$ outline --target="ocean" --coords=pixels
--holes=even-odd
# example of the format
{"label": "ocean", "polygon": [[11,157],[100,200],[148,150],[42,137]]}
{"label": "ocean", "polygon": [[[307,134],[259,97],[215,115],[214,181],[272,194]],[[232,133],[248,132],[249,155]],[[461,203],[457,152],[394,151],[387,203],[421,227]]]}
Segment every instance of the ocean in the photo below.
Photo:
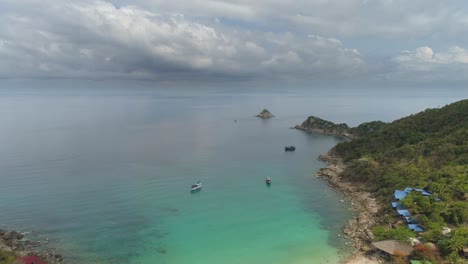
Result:
{"label": "ocean", "polygon": [[[22,230],[33,240],[49,241],[47,247],[53,248],[65,256],[68,263],[153,263],[176,264],[246,263],[265,264],[335,263],[349,250],[341,231],[343,226],[353,214],[347,201],[324,181],[313,176],[325,164],[316,159],[342,140],[334,137],[310,134],[289,128],[313,115],[336,122],[345,122],[353,126],[362,122],[376,120],[391,121],[428,108],[438,107],[468,97],[466,90],[409,90],[321,89],[203,89],[165,89],[134,87],[106,88],[89,86],[80,88],[67,89],[59,87],[37,88],[1,88],[0,93],[0,169],[0,228]],[[276,117],[265,121],[254,117],[265,107]],[[190,192],[190,185],[198,181],[203,181],[204,189],[195,193]],[[296,152],[284,152],[285,145],[296,145]],[[265,184],[265,177],[273,178],[271,186]]]}

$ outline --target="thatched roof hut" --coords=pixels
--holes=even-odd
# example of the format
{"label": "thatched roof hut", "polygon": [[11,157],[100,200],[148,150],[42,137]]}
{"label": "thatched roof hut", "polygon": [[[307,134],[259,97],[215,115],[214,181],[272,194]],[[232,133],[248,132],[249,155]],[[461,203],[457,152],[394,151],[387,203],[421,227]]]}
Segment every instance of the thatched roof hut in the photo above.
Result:
{"label": "thatched roof hut", "polygon": [[405,257],[411,254],[413,250],[413,247],[407,243],[401,241],[395,240],[386,240],[382,241],[374,242],[371,244],[380,252],[378,253],[383,253],[388,256],[392,256],[396,255]]}

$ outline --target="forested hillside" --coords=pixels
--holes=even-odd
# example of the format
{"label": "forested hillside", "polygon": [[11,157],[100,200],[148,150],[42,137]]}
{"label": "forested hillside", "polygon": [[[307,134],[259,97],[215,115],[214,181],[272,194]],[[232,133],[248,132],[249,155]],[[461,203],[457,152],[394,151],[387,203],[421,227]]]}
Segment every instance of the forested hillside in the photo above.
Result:
{"label": "forested hillside", "polygon": [[[406,187],[420,188],[432,193],[432,196],[425,196],[417,192],[412,192],[400,202],[415,216],[417,222],[424,227],[424,232],[420,234],[424,242],[432,242],[438,245],[439,252],[432,253],[436,256],[425,256],[420,258],[429,258],[436,262],[439,255],[454,264],[461,260],[461,250],[468,245],[468,100],[463,100],[438,109],[428,109],[420,113],[406,117],[388,124],[378,123],[365,123],[374,125],[372,129],[362,127],[359,138],[352,141],[340,143],[334,149],[349,164],[342,176],[354,182],[358,182],[367,189],[373,191],[382,202],[390,206],[383,213],[382,225],[373,229],[377,239],[396,238],[400,239],[417,235],[404,228],[400,221],[396,221],[390,204],[394,199],[393,194],[395,190],[402,190]],[[452,231],[442,235],[443,227],[449,227]]]}

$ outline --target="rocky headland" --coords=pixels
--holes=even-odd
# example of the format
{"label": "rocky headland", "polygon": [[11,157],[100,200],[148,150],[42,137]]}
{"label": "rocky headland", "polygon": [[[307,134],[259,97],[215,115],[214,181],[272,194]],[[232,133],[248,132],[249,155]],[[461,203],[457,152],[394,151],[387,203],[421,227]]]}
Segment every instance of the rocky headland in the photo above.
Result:
{"label": "rocky headland", "polygon": [[313,116],[309,116],[301,125],[296,125],[294,128],[302,130],[313,133],[328,135],[336,136],[344,138],[351,139],[355,137],[352,133],[351,129],[348,125],[344,123],[338,124]]}
{"label": "rocky headland", "polygon": [[263,119],[268,119],[274,117],[274,115],[266,109],[264,109],[257,115],[256,116]]}
{"label": "rocky headland", "polygon": [[338,124],[313,116],[309,116],[301,125],[297,125],[293,127],[293,128],[305,131],[310,133],[314,133],[339,137],[350,140],[369,135],[371,133],[387,125],[388,124],[380,121],[375,121],[363,123],[356,127],[349,127],[346,123],[342,123]]}
{"label": "rocky headland", "polygon": [[[42,241],[33,241],[26,239],[24,235],[16,231],[8,231],[0,229],[0,253],[4,253],[1,255],[7,255],[15,260],[24,258],[30,256],[39,257],[37,258],[44,262],[50,264],[64,264],[62,255],[58,254],[57,255],[53,249],[46,249],[42,246],[49,241],[40,242]],[[18,263],[17,261],[12,263]]]}

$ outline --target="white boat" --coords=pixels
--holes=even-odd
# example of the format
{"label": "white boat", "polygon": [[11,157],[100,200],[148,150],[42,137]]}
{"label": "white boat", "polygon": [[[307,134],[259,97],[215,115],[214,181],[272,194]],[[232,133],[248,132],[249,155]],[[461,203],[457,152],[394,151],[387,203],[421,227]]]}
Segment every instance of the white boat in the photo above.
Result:
{"label": "white boat", "polygon": [[202,188],[202,184],[199,180],[197,183],[191,186],[191,191],[196,191],[201,189]]}

